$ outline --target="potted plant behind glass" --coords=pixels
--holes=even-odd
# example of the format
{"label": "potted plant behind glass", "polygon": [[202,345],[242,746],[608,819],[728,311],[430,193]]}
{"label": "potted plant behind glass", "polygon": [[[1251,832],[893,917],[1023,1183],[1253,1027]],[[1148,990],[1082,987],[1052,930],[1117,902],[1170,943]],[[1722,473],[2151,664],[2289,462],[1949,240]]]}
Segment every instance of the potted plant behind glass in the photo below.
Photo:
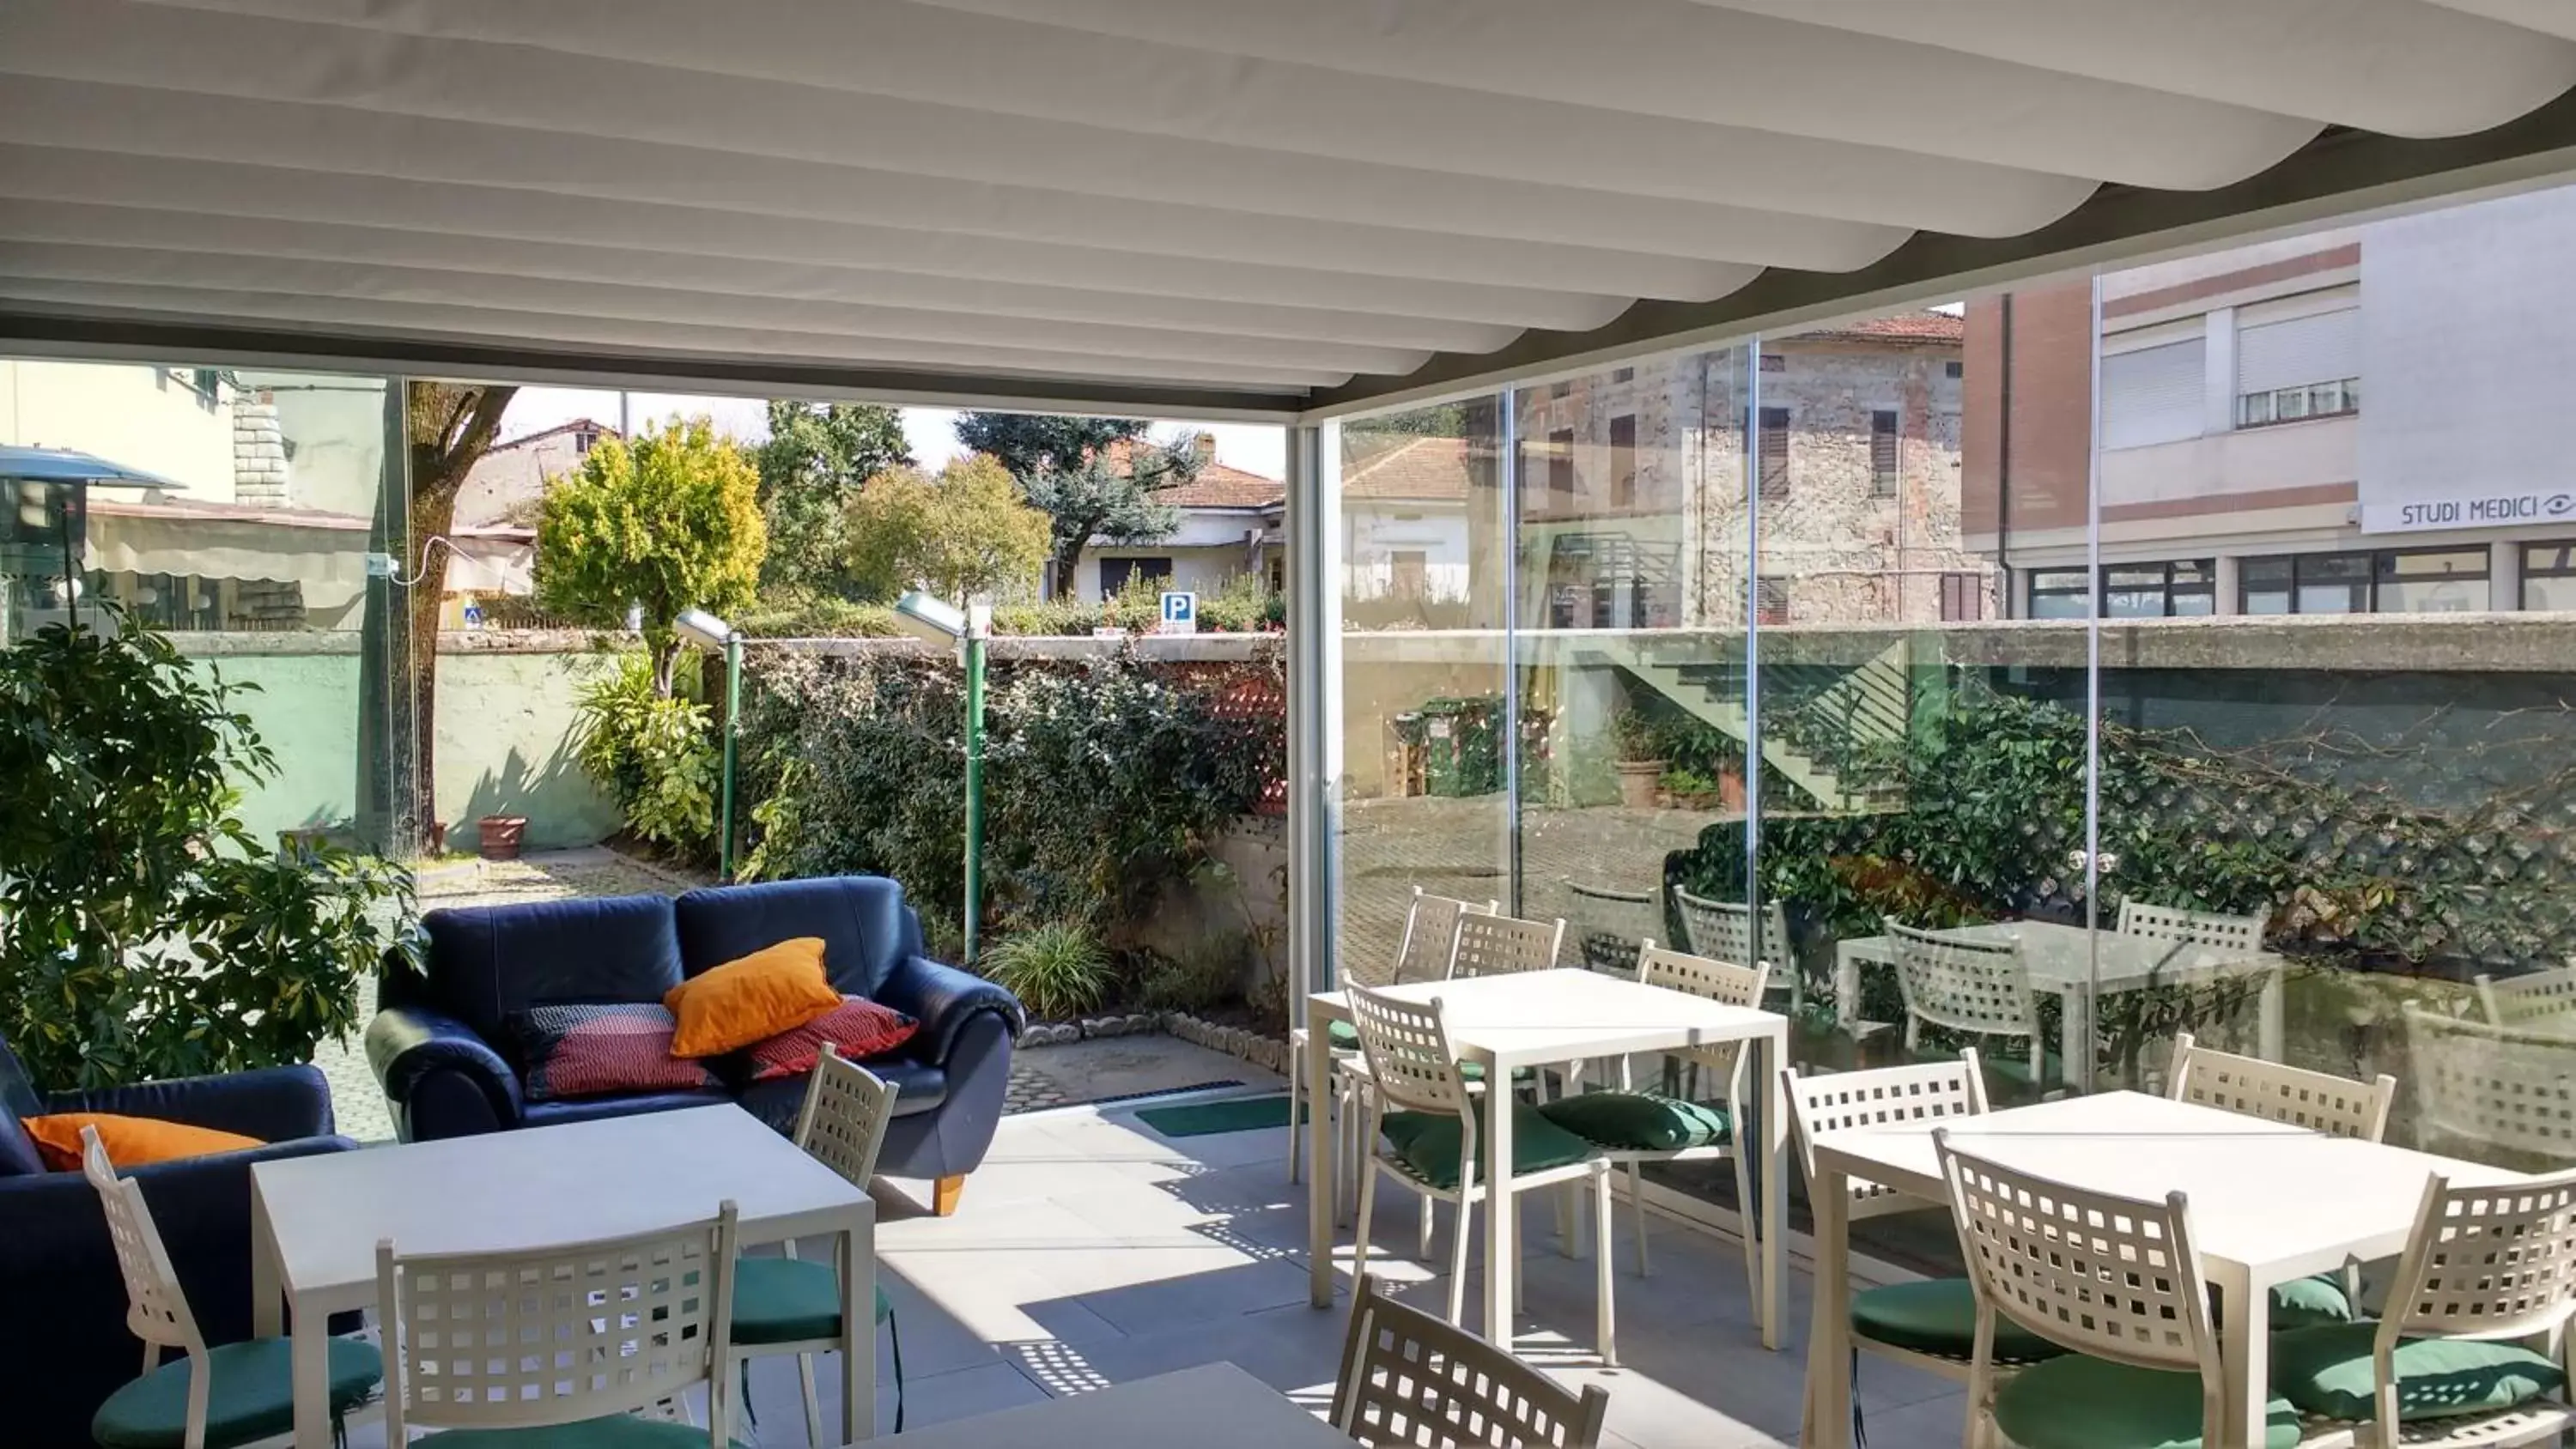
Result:
{"label": "potted plant behind glass", "polygon": [[479,853],[484,860],[511,861],[519,858],[527,821],[525,817],[506,815],[486,815],[479,820]]}
{"label": "potted plant behind glass", "polygon": [[1660,734],[1643,714],[1631,706],[1612,717],[1612,735],[1618,756],[1614,766],[1623,806],[1645,810],[1656,806],[1659,787],[1666,765]]}

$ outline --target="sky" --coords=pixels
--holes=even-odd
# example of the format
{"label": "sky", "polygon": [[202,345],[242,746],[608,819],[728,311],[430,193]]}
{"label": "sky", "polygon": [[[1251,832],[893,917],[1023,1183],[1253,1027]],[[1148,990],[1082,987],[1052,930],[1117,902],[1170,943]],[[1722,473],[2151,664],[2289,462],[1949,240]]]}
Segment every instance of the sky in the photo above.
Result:
{"label": "sky", "polygon": [[[526,387],[512,401],[501,427],[503,440],[531,434],[584,416],[615,428],[621,403],[615,391]],[[626,396],[629,415],[637,428],[674,416],[705,414],[713,418],[719,430],[750,442],[766,437],[766,404],[760,400],[729,397],[636,392]],[[1284,429],[1246,424],[1175,422],[1155,425],[1153,435],[1166,441],[1199,432],[1215,434],[1218,461],[1228,466],[1272,478],[1284,478]],[[901,409],[905,435],[918,463],[934,469],[963,451],[954,436],[954,410],[923,408]]]}

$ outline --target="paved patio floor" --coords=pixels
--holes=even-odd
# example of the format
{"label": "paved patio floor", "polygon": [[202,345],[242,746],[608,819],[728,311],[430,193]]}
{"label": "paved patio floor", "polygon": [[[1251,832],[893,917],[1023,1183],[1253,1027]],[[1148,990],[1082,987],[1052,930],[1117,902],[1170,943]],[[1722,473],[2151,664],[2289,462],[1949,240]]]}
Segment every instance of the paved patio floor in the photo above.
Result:
{"label": "paved patio floor", "polygon": [[[1136,1103],[1071,1108],[1006,1119],[986,1165],[969,1180],[960,1212],[945,1221],[926,1215],[916,1182],[880,1182],[880,1257],[902,1341],[910,1426],[924,1425],[1225,1359],[1318,1409],[1329,1399],[1345,1316],[1306,1307],[1303,1190],[1286,1183],[1280,1129],[1167,1140],[1135,1120]],[[1733,1243],[1665,1218],[1653,1221],[1654,1276],[1639,1280],[1628,1260],[1624,1211],[1617,1295],[1622,1368],[1592,1368],[1592,1264],[1558,1257],[1542,1204],[1529,1237],[1525,1353],[1568,1381],[1608,1387],[1613,1449],[1750,1449],[1794,1442],[1800,1414],[1809,1287],[1803,1274],[1791,1284],[1792,1337],[1779,1353],[1762,1350],[1748,1308],[1741,1255]],[[1880,1449],[1926,1449],[1960,1442],[1961,1398],[1944,1380],[1867,1360],[1860,1371],[1870,1444]],[[1412,1259],[1415,1207],[1401,1192],[1382,1191],[1371,1269],[1435,1312],[1445,1299],[1445,1278]],[[737,1425],[746,1443],[803,1444],[804,1431],[792,1359],[765,1359],[752,1369],[757,1436]],[[882,1427],[892,1424],[892,1361],[880,1352]],[[838,1423],[828,1363],[823,1370],[826,1423]],[[361,1447],[381,1445],[381,1426],[364,1425],[353,1439]],[[1446,1258],[1446,1213],[1434,1256]]]}

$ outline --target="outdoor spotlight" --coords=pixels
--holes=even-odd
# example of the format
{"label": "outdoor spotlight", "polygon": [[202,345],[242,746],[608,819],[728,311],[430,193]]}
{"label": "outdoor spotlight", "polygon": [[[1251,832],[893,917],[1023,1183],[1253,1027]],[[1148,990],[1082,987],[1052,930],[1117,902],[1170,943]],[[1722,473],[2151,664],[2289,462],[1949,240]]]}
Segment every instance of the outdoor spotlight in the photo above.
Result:
{"label": "outdoor spotlight", "polygon": [[971,621],[966,613],[938,596],[919,590],[911,590],[902,595],[893,606],[896,624],[908,636],[935,644],[953,644],[968,637]]}
{"label": "outdoor spotlight", "polygon": [[695,648],[722,656],[725,668],[725,709],[723,725],[719,847],[720,881],[729,884],[733,882],[735,849],[734,788],[736,775],[743,636],[725,621],[702,609],[692,608],[681,611],[672,622],[679,640]]}
{"label": "outdoor spotlight", "polygon": [[721,652],[738,637],[733,628],[725,621],[702,609],[691,608],[681,611],[674,620],[673,629],[684,642],[709,652]]}

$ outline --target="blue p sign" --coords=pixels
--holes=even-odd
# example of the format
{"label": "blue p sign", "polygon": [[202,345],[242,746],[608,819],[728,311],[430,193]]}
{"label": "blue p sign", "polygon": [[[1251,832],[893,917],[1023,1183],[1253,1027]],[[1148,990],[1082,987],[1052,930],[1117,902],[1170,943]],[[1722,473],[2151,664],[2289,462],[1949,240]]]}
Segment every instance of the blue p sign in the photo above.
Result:
{"label": "blue p sign", "polygon": [[1162,631],[1168,633],[1195,633],[1195,593],[1188,591],[1163,591],[1160,596],[1160,612]]}

